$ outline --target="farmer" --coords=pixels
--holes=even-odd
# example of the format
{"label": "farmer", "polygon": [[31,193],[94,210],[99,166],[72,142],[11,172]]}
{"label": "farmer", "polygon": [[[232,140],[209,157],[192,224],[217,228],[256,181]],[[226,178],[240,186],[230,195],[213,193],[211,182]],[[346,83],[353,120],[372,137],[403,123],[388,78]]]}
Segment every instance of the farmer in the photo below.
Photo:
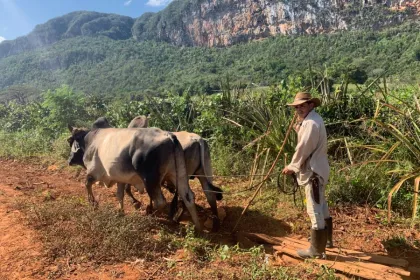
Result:
{"label": "farmer", "polygon": [[329,174],[330,170],[327,155],[327,136],[325,126],[323,120],[319,114],[313,108],[320,106],[321,102],[318,98],[312,98],[311,94],[306,92],[298,92],[295,97],[293,103],[286,104],[295,108],[297,115],[297,122],[295,129],[298,134],[298,142],[291,163],[283,169],[282,173],[290,175],[296,173],[299,185],[305,188],[306,201],[307,205],[307,212],[310,218],[312,226],[311,231],[310,247],[306,249],[298,250],[298,255],[303,258],[320,257],[324,257],[326,246],[333,247],[332,236],[332,222],[325,197],[325,187],[328,182]]}

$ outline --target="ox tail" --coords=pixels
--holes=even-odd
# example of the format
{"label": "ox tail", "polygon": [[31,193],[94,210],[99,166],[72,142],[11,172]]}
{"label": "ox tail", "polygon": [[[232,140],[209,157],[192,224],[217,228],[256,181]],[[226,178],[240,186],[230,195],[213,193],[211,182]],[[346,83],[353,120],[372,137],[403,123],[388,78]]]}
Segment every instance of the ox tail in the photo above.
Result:
{"label": "ox tail", "polygon": [[197,229],[201,232],[202,228],[198,215],[195,204],[195,199],[194,194],[191,189],[188,183],[188,179],[186,167],[185,160],[184,152],[180,143],[176,136],[174,134],[170,134],[172,140],[174,144],[174,157],[176,180],[176,193],[179,193],[184,203],[191,215],[193,221]]}
{"label": "ox tail", "polygon": [[216,196],[216,199],[220,201],[221,200],[223,199],[223,190],[213,185],[213,178],[209,147],[207,143],[204,139],[200,137],[199,141],[200,147],[200,160],[202,167],[203,168],[205,177],[212,192],[214,192]]}

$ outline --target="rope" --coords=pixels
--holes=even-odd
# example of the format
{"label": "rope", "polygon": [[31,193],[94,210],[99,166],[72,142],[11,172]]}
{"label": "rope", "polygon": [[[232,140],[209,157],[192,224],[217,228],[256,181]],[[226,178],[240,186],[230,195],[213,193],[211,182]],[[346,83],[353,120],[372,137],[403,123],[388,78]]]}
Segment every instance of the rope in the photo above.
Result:
{"label": "rope", "polygon": [[[299,191],[300,200],[302,201],[300,208],[303,209],[303,196],[302,191],[298,184],[296,176],[296,174],[292,174],[291,176],[293,181],[293,186],[291,190],[290,191],[286,190],[285,186],[281,187],[280,180],[281,176],[281,172],[277,172],[268,176],[271,176],[278,175],[277,180],[277,186],[280,192],[286,195],[291,195],[293,196],[294,206],[299,207],[297,203],[297,198],[296,193]],[[234,192],[217,191],[209,190],[203,190],[203,192],[212,193],[220,193],[226,195],[232,195],[242,193],[249,191],[253,189],[261,183],[257,183],[257,184],[243,190],[238,191]],[[208,177],[212,177],[213,176],[198,175],[196,176]],[[247,175],[235,175],[238,176],[249,176]],[[260,176],[266,176],[264,175],[257,175]],[[195,176],[197,175],[189,175],[191,176]],[[222,176],[225,177],[230,177],[228,176]]]}
{"label": "rope", "polygon": [[223,192],[218,191],[208,190],[203,190],[203,192],[214,193],[220,193],[225,195],[226,194],[230,195],[246,192],[251,190],[255,188],[258,185],[254,185],[246,189],[239,191],[233,192],[229,192],[221,191]]}
{"label": "rope", "polygon": [[[273,176],[277,174],[280,176],[281,174],[280,170],[279,172],[275,172],[267,176],[267,174],[248,175],[240,175],[222,176],[217,176],[195,175],[188,175],[188,177],[194,176],[197,177],[205,177],[209,178],[218,177],[241,177],[260,176],[265,176],[269,177]],[[253,189],[261,183],[256,183],[258,184],[253,185],[250,187],[243,190],[238,191],[234,192],[224,192],[226,191],[219,192],[221,191],[205,190],[203,188],[203,192],[214,193],[218,193],[231,195],[245,192],[249,191]]]}
{"label": "rope", "polygon": [[[298,191],[299,189],[299,193],[301,200],[302,201],[303,201],[303,197],[301,189],[298,184],[296,174],[292,174],[291,176],[293,181],[293,186],[291,190],[290,191],[286,190],[286,185],[281,186],[280,182],[281,174],[279,174],[277,178],[277,186],[280,192],[281,192],[287,195],[292,195],[293,197],[294,204],[296,207],[300,207],[297,204],[296,198],[296,194]],[[303,203],[302,203],[300,208],[303,209]]]}
{"label": "rope", "polygon": [[252,175],[250,174],[240,175],[242,174],[236,175],[214,175],[210,176],[202,175],[197,175],[191,174],[193,175],[188,175],[188,177],[203,177],[212,178],[217,177],[226,178],[243,177],[263,177],[267,176],[270,177],[279,174],[281,174],[281,171],[277,171],[279,172],[273,172],[270,174],[256,174]]}

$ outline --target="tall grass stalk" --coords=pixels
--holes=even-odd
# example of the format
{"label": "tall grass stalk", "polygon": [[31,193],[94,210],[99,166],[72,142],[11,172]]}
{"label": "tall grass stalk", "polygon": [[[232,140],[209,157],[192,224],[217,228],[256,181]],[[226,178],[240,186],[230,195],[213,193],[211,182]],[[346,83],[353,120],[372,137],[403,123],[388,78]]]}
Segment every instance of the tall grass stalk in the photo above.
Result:
{"label": "tall grass stalk", "polygon": [[[383,103],[378,112],[372,120],[376,125],[393,138],[394,145],[389,151],[394,151],[401,142],[401,146],[406,151],[407,157],[404,159],[411,163],[409,169],[405,170],[397,184],[396,183],[388,195],[388,222],[390,222],[391,216],[391,204],[393,194],[397,192],[406,181],[420,176],[420,168],[417,167],[420,161],[420,129],[418,125],[420,118],[420,109],[417,103],[417,100],[414,96],[414,105],[404,101],[402,105],[394,105],[387,103]],[[416,214],[416,208],[415,210],[416,201],[413,201],[413,210],[412,217],[415,218]],[[390,157],[390,152],[385,155]],[[381,109],[383,113],[382,117],[380,113]],[[417,195],[413,197],[416,199]]]}

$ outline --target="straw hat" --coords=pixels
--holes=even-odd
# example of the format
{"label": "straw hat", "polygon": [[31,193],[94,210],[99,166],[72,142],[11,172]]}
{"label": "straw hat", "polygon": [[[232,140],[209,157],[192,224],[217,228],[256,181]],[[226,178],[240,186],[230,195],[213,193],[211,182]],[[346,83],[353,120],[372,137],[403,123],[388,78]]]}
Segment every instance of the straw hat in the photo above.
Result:
{"label": "straw hat", "polygon": [[292,106],[296,106],[305,103],[309,102],[313,102],[314,103],[314,107],[317,107],[321,105],[321,102],[319,98],[312,98],[311,94],[307,92],[298,92],[295,97],[293,103],[290,103],[286,105]]}

